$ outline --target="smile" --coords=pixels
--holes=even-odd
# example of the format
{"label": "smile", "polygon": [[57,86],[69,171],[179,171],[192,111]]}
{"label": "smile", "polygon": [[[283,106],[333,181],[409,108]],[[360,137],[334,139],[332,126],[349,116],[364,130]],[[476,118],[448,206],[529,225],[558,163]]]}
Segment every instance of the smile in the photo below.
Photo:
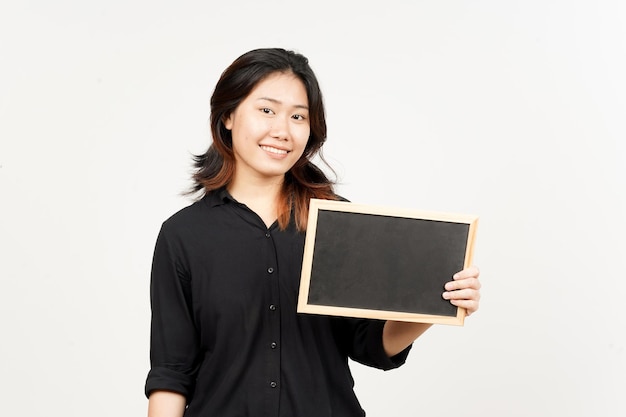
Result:
{"label": "smile", "polygon": [[275,154],[281,155],[285,155],[289,152],[287,150],[279,149],[272,147],[264,145],[262,145],[259,147],[265,151]]}

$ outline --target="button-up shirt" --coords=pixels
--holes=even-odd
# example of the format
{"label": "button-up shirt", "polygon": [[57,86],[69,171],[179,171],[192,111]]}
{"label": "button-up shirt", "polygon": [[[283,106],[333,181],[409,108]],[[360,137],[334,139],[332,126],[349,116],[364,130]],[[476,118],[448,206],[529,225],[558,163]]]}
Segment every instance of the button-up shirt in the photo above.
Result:
{"label": "button-up shirt", "polygon": [[151,279],[152,322],[151,329],[151,368],[146,381],[146,396],[156,390],[174,391],[185,396],[189,403],[184,416],[229,417],[257,416],[314,417],[348,417],[365,415],[354,393],[348,358],[381,369],[392,369],[404,363],[410,348],[390,359],[385,353],[382,344],[383,321],[300,314],[296,313],[296,308],[305,236],[296,230],[293,222],[284,230],[279,229],[277,223],[268,228],[256,213],[236,201],[224,190],[209,193],[199,201],[180,211],[163,223],[155,248]]}

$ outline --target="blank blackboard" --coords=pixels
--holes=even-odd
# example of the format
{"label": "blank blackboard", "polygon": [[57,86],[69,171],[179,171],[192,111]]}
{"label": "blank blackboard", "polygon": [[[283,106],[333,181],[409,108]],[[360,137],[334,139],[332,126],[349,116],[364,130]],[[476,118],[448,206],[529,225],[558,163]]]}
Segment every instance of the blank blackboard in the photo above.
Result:
{"label": "blank blackboard", "polygon": [[462,325],[465,312],[441,297],[445,283],[451,280],[453,274],[470,265],[477,222],[476,216],[418,211],[360,205],[352,203],[311,199],[298,306],[298,312],[358,317]]}

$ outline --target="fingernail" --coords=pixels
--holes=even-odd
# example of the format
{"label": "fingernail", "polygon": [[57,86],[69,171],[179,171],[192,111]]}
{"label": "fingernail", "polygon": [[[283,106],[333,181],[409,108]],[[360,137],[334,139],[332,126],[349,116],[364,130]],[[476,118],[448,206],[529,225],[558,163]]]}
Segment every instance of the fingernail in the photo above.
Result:
{"label": "fingernail", "polygon": [[447,300],[448,300],[450,296],[448,292],[444,292],[442,295],[443,298]]}

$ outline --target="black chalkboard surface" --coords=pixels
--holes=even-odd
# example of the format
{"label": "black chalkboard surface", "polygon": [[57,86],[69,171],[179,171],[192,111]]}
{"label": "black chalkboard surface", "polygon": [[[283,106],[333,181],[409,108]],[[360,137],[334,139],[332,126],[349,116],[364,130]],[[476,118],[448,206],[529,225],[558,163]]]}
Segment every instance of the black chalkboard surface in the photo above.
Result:
{"label": "black chalkboard surface", "polygon": [[475,232],[478,220],[476,216],[426,212],[360,205],[352,203],[313,199],[310,204],[309,221],[307,229],[298,307],[299,312],[308,313],[447,324],[462,325],[466,312],[441,297],[445,283],[452,279],[452,275],[471,264]]}

